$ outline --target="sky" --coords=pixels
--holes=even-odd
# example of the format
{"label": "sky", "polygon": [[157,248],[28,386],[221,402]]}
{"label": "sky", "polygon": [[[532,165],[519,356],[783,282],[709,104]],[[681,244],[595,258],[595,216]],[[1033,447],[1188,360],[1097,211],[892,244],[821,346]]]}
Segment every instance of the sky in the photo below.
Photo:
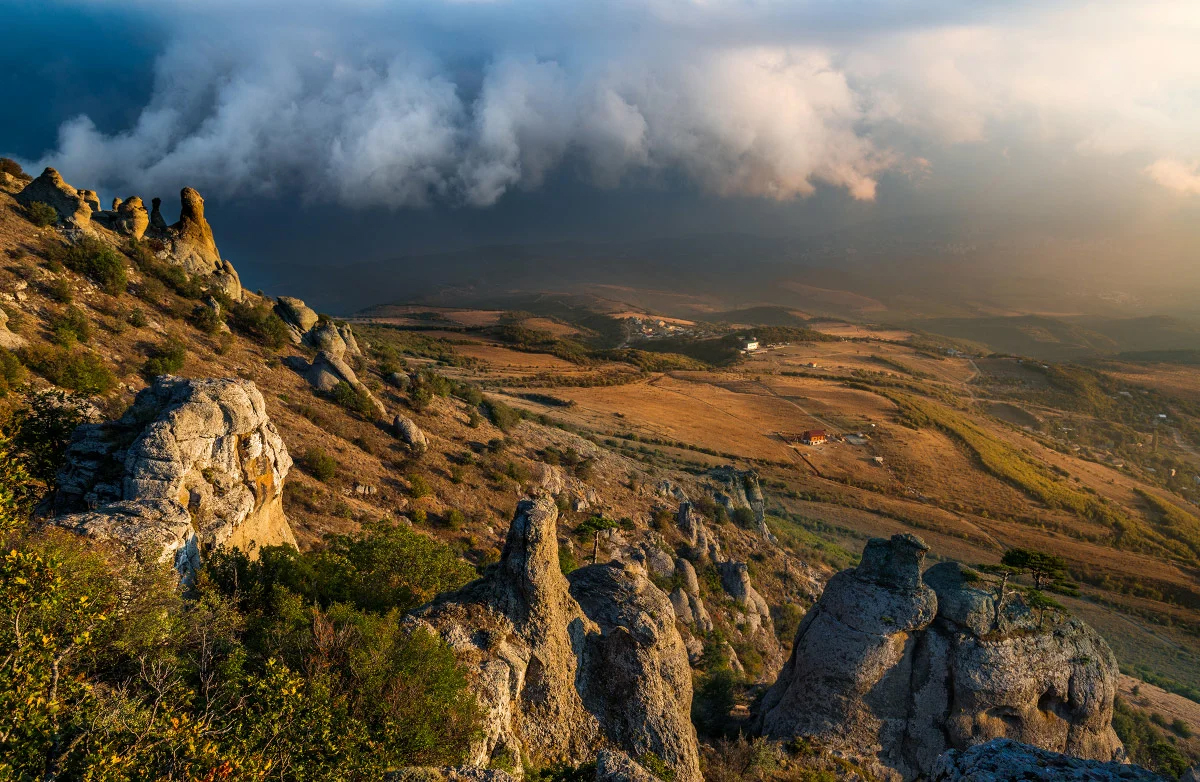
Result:
{"label": "sky", "polygon": [[223,249],[240,267],[283,263],[328,264],[492,242],[530,242],[736,231],[785,236],[912,216],[1025,224],[1050,233],[1131,239],[1166,235],[1174,264],[1200,260],[1200,5],[1192,0],[1134,2],[875,0],[0,0],[6,46],[0,48],[0,102],[10,114],[0,126],[0,150],[35,172],[52,164],[72,183],[111,196],[169,194],[188,184],[204,192]]}

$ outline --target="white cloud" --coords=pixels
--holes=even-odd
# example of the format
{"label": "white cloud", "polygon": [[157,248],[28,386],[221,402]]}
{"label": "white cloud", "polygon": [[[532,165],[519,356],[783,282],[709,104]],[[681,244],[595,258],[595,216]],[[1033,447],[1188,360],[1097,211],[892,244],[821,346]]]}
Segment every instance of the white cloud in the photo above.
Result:
{"label": "white cloud", "polygon": [[1156,161],[1145,169],[1145,173],[1160,185],[1168,189],[1184,195],[1200,195],[1200,161],[1189,164],[1179,160],[1163,158]]}
{"label": "white cloud", "polygon": [[183,181],[220,193],[300,193],[306,198],[358,205],[414,206],[437,201],[487,206],[513,188],[536,188],[558,167],[573,160],[600,186],[617,186],[624,178],[678,171],[709,192],[785,199],[807,194],[823,182],[862,200],[874,198],[883,171],[939,173],[924,160],[946,145],[994,145],[996,157],[1015,142],[1053,145],[1082,160],[1089,157],[1146,170],[1159,184],[1186,182],[1170,161],[1200,157],[1200,60],[1200,5],[1182,0],[1121,4],[928,3],[899,14],[891,3],[868,4],[851,13],[838,3],[771,0],[598,0],[586,4],[517,0],[474,3],[401,0],[210,2],[164,0],[145,7],[172,33],[156,68],[155,93],[131,129],[106,135],[82,116],[63,125],[57,150],[44,160],[78,180],[131,189],[178,187]]}

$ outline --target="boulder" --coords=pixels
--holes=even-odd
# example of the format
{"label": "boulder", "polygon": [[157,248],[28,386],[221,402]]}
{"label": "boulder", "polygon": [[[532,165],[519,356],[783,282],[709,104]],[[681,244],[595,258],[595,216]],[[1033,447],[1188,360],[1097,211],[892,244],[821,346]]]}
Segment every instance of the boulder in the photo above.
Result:
{"label": "boulder", "polygon": [[90,227],[93,210],[92,205],[82,193],[66,183],[57,170],[47,167],[40,176],[33,180],[16,195],[16,201],[26,207],[37,202],[46,203],[57,211],[60,222],[74,227],[86,229]]}
{"label": "boulder", "polygon": [[28,344],[28,340],[23,336],[13,333],[8,329],[7,324],[9,316],[0,308],[0,348],[11,350],[16,350]]}
{"label": "boulder", "polygon": [[931,782],[1164,782],[1166,778],[1135,765],[1111,761],[1087,760],[1049,751],[1008,739],[996,739],[962,750],[949,750],[937,759],[930,776]]}
{"label": "boulder", "polygon": [[217,547],[237,546],[253,556],[263,545],[296,544],[282,506],[283,482],[292,464],[285,445],[267,415],[264,400],[252,382],[239,379],[194,380],[163,376],[138,394],[129,410],[118,421],[83,425],[73,433],[50,505],[55,523],[96,537],[114,540],[153,560],[173,559],[182,572],[194,565],[193,555]]}
{"label": "boulder", "polygon": [[347,354],[347,346],[338,327],[331,321],[326,320],[314,325],[304,336],[304,340],[319,351],[324,351],[341,359]]}
{"label": "boulder", "polygon": [[326,393],[333,391],[343,381],[369,398],[379,416],[386,417],[387,413],[386,407],[359,380],[351,367],[339,357],[324,351],[320,351],[304,373],[307,380],[314,389]]}
{"label": "boulder", "polygon": [[654,775],[623,752],[616,752],[606,749],[599,752],[596,759],[596,782],[660,782],[659,778]]}
{"label": "boulder", "polygon": [[428,441],[425,434],[413,420],[401,414],[396,414],[393,423],[394,434],[413,451],[419,453],[425,452],[428,448]]}
{"label": "boulder", "polygon": [[317,324],[319,316],[300,299],[281,295],[276,301],[275,310],[276,314],[288,325],[293,341],[297,344],[301,343],[305,334]]}
{"label": "boulder", "polygon": [[462,662],[477,672],[475,688],[486,715],[483,736],[472,749],[472,764],[486,767],[492,758],[507,757],[542,766],[560,763],[575,765],[592,760],[600,749],[617,749],[636,759],[652,752],[664,761],[680,782],[700,782],[696,736],[690,721],[691,688],[687,654],[668,599],[639,569],[611,564],[581,568],[564,578],[558,565],[557,508],[548,497],[519,503],[500,562],[485,577],[414,612],[407,622],[429,628],[452,646]]}
{"label": "boulder", "polygon": [[810,736],[877,765],[880,773],[905,779],[929,774],[937,758],[948,749],[963,749],[994,738],[1011,738],[1057,752],[1105,761],[1123,758],[1123,748],[1110,727],[1118,667],[1110,649],[1094,631],[1079,620],[1052,617],[1048,625],[1027,608],[1022,598],[1010,590],[1003,604],[970,573],[955,563],[938,564],[922,579],[921,565],[928,547],[913,534],[869,541],[858,568],[836,574],[798,629],[792,656],[763,700],[758,720],[764,734],[775,737]]}

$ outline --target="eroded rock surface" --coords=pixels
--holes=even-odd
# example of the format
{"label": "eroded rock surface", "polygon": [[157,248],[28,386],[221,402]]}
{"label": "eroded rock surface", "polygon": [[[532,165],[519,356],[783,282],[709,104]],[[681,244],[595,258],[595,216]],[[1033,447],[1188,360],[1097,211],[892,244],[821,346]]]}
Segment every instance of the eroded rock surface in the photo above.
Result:
{"label": "eroded rock surface", "polygon": [[0,348],[14,350],[23,347],[28,344],[28,340],[24,337],[14,333],[9,330],[7,324],[10,317],[0,308]]}
{"label": "eroded rock surface", "polygon": [[930,772],[937,758],[948,749],[963,749],[994,738],[1011,738],[1057,752],[1104,761],[1123,758],[1123,748],[1110,727],[1118,667],[1110,649],[1090,627],[1073,618],[1036,616],[1011,589],[1000,607],[994,591],[956,563],[938,564],[922,579],[921,565],[928,547],[914,535],[895,535],[891,540],[871,539],[857,568],[836,574],[798,629],[793,653],[763,702],[760,717],[763,733],[775,737],[811,736],[877,763],[885,773],[907,779]]}
{"label": "eroded rock surface", "polygon": [[950,750],[937,759],[930,777],[931,782],[1165,782],[1165,778],[1138,766],[1116,762],[1083,759],[1049,751],[1007,739],[996,739],[962,751]]}
{"label": "eroded rock surface", "polygon": [[424,453],[428,448],[428,441],[426,435],[412,419],[401,414],[397,414],[394,419],[393,424],[394,431],[397,437],[416,453]]}
{"label": "eroded rock surface", "polygon": [[[57,170],[48,167],[17,194],[16,199],[20,204],[27,207],[34,203],[41,202],[53,207],[58,214],[59,221],[70,226],[86,229],[90,227],[92,214],[94,210],[88,195],[91,191],[80,191],[65,182]],[[95,206],[99,206],[97,199]]]}
{"label": "eroded rock surface", "polygon": [[427,626],[447,641],[470,668],[478,671],[476,690],[487,714],[484,737],[473,750],[472,763],[485,767],[493,757],[519,757],[533,765],[590,762],[601,748],[616,747],[635,759],[652,752],[673,769],[679,782],[700,780],[696,738],[690,719],[691,691],[687,652],[675,626],[674,613],[666,596],[652,584],[641,569],[613,563],[577,569],[568,580],[560,571],[556,536],[557,508],[548,497],[520,502],[499,565],[485,577],[417,611],[409,621]]}
{"label": "eroded rock surface", "polygon": [[156,561],[172,560],[182,572],[194,568],[196,555],[214,547],[236,546],[252,554],[264,545],[296,544],[282,507],[283,481],[293,463],[281,438],[268,417],[263,399],[253,382],[237,379],[193,380],[164,376],[138,394],[129,410],[117,421],[80,426],[72,436],[51,508],[55,523],[99,538],[115,540]]}

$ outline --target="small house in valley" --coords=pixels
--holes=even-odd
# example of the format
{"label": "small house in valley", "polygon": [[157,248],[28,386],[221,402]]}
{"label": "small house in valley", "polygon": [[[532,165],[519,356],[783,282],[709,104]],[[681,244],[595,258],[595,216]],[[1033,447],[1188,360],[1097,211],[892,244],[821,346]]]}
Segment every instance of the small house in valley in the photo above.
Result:
{"label": "small house in valley", "polygon": [[806,430],[802,436],[802,441],[808,445],[817,445],[826,443],[828,439],[825,430]]}

